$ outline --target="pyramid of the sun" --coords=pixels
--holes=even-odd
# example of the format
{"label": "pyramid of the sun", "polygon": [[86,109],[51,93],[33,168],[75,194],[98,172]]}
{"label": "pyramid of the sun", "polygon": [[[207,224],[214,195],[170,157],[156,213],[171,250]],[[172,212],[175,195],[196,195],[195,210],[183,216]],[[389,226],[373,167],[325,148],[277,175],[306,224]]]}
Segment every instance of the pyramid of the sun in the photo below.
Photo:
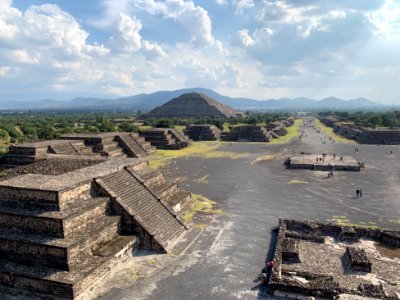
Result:
{"label": "pyramid of the sun", "polygon": [[228,118],[236,115],[236,111],[230,107],[224,105],[218,102],[214,99],[200,93],[187,93],[173,99],[161,106],[154,109],[147,114],[141,116],[140,119],[157,118],[185,118],[208,117],[219,117]]}

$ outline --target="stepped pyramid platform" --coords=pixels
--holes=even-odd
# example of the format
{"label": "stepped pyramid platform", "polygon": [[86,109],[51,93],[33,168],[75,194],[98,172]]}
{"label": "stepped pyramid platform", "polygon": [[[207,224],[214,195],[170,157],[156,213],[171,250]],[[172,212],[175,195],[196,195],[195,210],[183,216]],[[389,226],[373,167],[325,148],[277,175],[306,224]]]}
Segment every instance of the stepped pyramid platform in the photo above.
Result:
{"label": "stepped pyramid platform", "polygon": [[90,166],[64,173],[60,171],[57,175],[29,174],[10,177],[0,182],[0,286],[19,289],[38,295],[47,295],[71,299],[77,297],[109,273],[111,268],[131,256],[135,248],[140,247],[169,252],[188,229],[181,219],[182,213],[190,207],[191,194],[179,189],[177,182],[166,180],[162,173],[148,170],[146,160],[121,157],[107,159]]}
{"label": "stepped pyramid platform", "polygon": [[212,98],[200,93],[187,93],[175,98],[145,114],[139,117],[141,120],[152,118],[187,118],[210,117],[220,117],[224,118],[235,117],[237,114],[235,110],[218,102]]}
{"label": "stepped pyramid platform", "polygon": [[289,157],[285,162],[286,166],[291,169],[307,169],[321,171],[329,171],[333,170],[338,171],[360,171],[362,166],[357,160],[350,156],[341,156],[330,154],[322,155],[303,154],[305,155],[298,155]]}
{"label": "stepped pyramid platform", "polygon": [[142,131],[140,135],[148,142],[154,147],[159,149],[178,150],[187,147],[191,144],[191,140],[186,136],[177,130],[173,128],[150,128]]}
{"label": "stepped pyramid platform", "polygon": [[270,134],[267,129],[261,126],[255,126],[247,125],[245,126],[239,126],[232,128],[232,130],[222,139],[225,141],[251,142],[268,142],[273,138]]}
{"label": "stepped pyramid platform", "polygon": [[[400,286],[395,283],[400,275],[400,267],[399,252],[394,256],[387,254],[400,249],[400,231],[393,231],[353,226],[349,227],[315,222],[280,219],[279,224],[273,231],[270,248],[275,263],[272,268],[267,266],[265,269],[269,274],[268,291],[278,298],[307,299],[312,296],[318,299],[399,299],[400,293]],[[356,238],[349,241],[343,233],[353,231]]]}
{"label": "stepped pyramid platform", "polygon": [[380,128],[375,129],[369,128],[361,128],[361,132],[358,133],[355,137],[356,141],[361,144],[377,144],[396,145],[400,144],[400,129]]}
{"label": "stepped pyramid platform", "polygon": [[191,140],[196,141],[216,141],[220,139],[221,135],[221,130],[219,129],[215,126],[206,124],[207,125],[188,125],[185,130],[185,135],[189,137]]}
{"label": "stepped pyramid platform", "polygon": [[32,143],[27,143],[11,146],[8,154],[2,163],[3,166],[15,166],[28,164],[55,156],[80,156],[84,157],[93,156],[101,156],[112,157],[125,156],[137,158],[140,157],[145,157],[152,153],[155,149],[136,133],[105,133],[91,134],[72,134],[60,136],[61,139],[36,142]]}

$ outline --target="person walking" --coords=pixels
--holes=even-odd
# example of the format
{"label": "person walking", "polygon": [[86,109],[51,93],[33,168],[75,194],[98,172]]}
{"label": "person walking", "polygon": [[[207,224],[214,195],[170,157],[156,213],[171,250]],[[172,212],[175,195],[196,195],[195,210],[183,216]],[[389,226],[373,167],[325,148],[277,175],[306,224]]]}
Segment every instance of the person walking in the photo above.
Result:
{"label": "person walking", "polygon": [[356,196],[358,199],[360,192],[360,190],[358,188],[356,191]]}
{"label": "person walking", "polygon": [[359,196],[362,197],[363,193],[362,195],[362,190],[363,189],[359,188]]}

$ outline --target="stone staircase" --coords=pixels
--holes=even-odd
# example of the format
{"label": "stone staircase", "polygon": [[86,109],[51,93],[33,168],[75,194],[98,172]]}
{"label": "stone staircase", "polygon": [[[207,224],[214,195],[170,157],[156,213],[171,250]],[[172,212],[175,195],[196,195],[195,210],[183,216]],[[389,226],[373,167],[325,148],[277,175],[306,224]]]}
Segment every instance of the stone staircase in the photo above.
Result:
{"label": "stone staircase", "polygon": [[[32,174],[24,175],[0,182],[0,284],[7,287],[21,289],[39,296],[43,294],[70,299],[77,297],[97,281],[109,273],[111,267],[138,245],[137,237],[131,234],[122,236],[120,231],[121,216],[110,214],[111,199],[98,194],[93,176],[102,176],[121,169],[128,161],[119,160],[108,160],[101,164],[85,168],[78,171],[55,176]],[[143,162],[128,163],[139,165]]]}
{"label": "stone staircase", "polygon": [[122,132],[114,133],[87,134],[83,134],[63,135],[60,139],[67,139],[82,140],[85,144],[93,149],[93,152],[97,153],[103,156],[112,157],[120,157],[125,156],[137,158],[144,157],[154,152],[154,148],[136,133]]}
{"label": "stone staircase", "polygon": [[[179,238],[186,230],[184,224],[173,214],[170,211],[144,183],[140,181],[132,168],[125,168],[125,169],[105,177],[96,179],[97,184],[117,203],[114,209],[117,212],[122,210],[125,215],[122,219],[126,221],[125,231],[133,230],[139,237],[140,247],[168,251],[175,245]],[[163,191],[172,192],[173,186],[169,185]],[[156,179],[150,179],[150,181],[156,182]],[[155,178],[160,175],[154,175]]]}
{"label": "stone staircase", "polygon": [[151,144],[145,142],[145,139],[141,137],[136,133],[137,134],[132,134],[122,135],[118,136],[117,139],[122,148],[124,148],[127,153],[129,157],[144,157],[148,155],[148,153],[151,153],[155,151],[155,148],[151,146]]}
{"label": "stone staircase", "polygon": [[198,141],[215,141],[219,139],[221,135],[221,131],[215,126],[211,125],[188,125],[185,130],[185,135],[187,135],[191,140]]}
{"label": "stone staircase", "polygon": [[248,125],[250,126],[239,126],[232,128],[232,129],[224,138],[225,141],[237,141],[258,142],[269,142],[272,138],[267,129],[261,126],[252,126]]}
{"label": "stone staircase", "polygon": [[159,149],[178,150],[189,146],[191,143],[190,139],[176,130],[172,128],[150,128],[142,131],[141,136],[154,147]]}
{"label": "stone staircase", "polygon": [[174,181],[169,181],[165,178],[163,173],[159,171],[151,171],[146,168],[140,172],[133,172],[128,167],[128,170],[132,172],[136,178],[144,184],[168,209],[171,213],[181,220],[181,216],[190,208],[191,193],[178,188],[178,183]]}

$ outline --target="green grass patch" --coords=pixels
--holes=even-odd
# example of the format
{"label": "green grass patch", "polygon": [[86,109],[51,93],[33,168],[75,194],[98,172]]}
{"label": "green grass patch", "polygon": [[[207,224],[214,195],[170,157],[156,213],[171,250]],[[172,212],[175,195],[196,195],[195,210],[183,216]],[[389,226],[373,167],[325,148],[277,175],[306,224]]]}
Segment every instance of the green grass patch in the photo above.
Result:
{"label": "green grass patch", "polygon": [[247,157],[251,154],[245,153],[239,153],[227,151],[218,151],[218,148],[223,144],[218,142],[193,142],[191,146],[185,148],[180,150],[156,150],[156,152],[152,159],[149,162],[149,169],[154,170],[163,167],[170,163],[173,159],[185,157],[199,157],[208,159],[211,158],[222,158],[237,159]]}
{"label": "green grass patch", "polygon": [[332,216],[332,218],[331,219],[327,219],[328,222],[333,223],[339,226],[354,226],[362,228],[373,229],[377,229],[380,227],[378,226],[377,226],[375,222],[366,222],[360,221],[354,224],[355,223],[351,223],[349,219],[345,216]]}
{"label": "green grass patch", "polygon": [[247,153],[241,153],[226,151],[208,151],[210,152],[200,154],[199,156],[203,158],[224,158],[237,159],[247,157],[251,154]]}
{"label": "green grass patch", "polygon": [[193,156],[200,155],[219,148],[220,144],[217,142],[193,142],[191,146],[178,150],[156,150],[156,152],[152,159],[149,162],[149,168],[153,170],[161,167],[165,166],[173,159],[184,157],[188,157]]}
{"label": "green grass patch", "polygon": [[333,128],[327,126],[322,123],[319,119],[315,119],[315,124],[320,130],[322,132],[329,137],[333,139],[336,143],[351,144],[357,144],[356,141],[349,139],[343,137],[337,134],[333,131]]}
{"label": "green grass patch", "polygon": [[[183,216],[183,221],[187,223],[191,223],[193,220],[194,216],[195,216],[200,213],[217,214],[221,214],[222,210],[221,209],[217,209],[215,208],[216,204],[217,203],[209,199],[208,198],[198,194],[192,194],[192,205],[189,211],[186,212]],[[204,224],[197,224],[200,226],[204,226]]]}
{"label": "green grass patch", "polygon": [[287,143],[294,138],[300,135],[300,128],[303,123],[304,120],[302,119],[295,119],[294,122],[295,123],[291,126],[286,128],[287,132],[287,134],[283,136],[278,137],[280,138],[273,139],[268,143],[270,144],[282,144]]}

